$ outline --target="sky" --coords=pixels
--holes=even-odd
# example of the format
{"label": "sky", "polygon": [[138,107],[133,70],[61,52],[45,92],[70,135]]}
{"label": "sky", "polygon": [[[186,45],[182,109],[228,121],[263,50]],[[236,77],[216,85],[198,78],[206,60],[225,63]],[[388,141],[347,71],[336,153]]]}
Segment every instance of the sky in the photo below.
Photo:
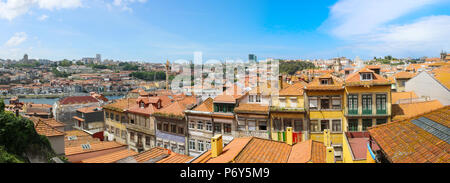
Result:
{"label": "sky", "polygon": [[21,59],[26,52],[32,58],[42,58],[54,60],[71,59],[80,59],[84,57],[94,57],[97,53],[101,54],[103,59],[110,59],[128,61],[163,62],[167,60],[183,59],[192,60],[195,52],[202,52],[203,59],[247,59],[249,53],[257,55],[259,59],[271,58],[292,59],[323,59],[344,56],[352,59],[357,56],[364,59],[389,55],[396,57],[438,57],[442,50],[450,52],[450,0],[331,0],[309,1],[231,0],[222,1],[200,0],[21,0],[0,0],[0,59]]}

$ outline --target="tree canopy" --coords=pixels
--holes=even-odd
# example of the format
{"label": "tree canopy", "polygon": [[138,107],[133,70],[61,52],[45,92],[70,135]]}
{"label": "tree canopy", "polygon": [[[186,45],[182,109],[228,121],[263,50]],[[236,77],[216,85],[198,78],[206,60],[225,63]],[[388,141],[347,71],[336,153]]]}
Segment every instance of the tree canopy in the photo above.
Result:
{"label": "tree canopy", "polygon": [[279,72],[282,73],[291,75],[295,74],[295,72],[307,69],[311,69],[316,67],[314,65],[312,62],[300,61],[290,62],[284,61],[280,61]]}

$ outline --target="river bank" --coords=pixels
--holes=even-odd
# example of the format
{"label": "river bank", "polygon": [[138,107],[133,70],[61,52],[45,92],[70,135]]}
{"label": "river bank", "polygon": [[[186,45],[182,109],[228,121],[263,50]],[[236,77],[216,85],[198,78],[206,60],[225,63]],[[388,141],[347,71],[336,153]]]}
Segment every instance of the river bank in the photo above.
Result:
{"label": "river bank", "polygon": [[[0,96],[0,99],[10,99],[14,97],[18,97],[20,99],[52,99],[61,98],[69,96],[86,96],[90,94],[88,93],[63,93],[59,94],[48,94],[32,95],[28,94],[16,95],[4,95]],[[103,95],[107,97],[110,96],[123,96],[127,94],[126,92],[104,92]]]}

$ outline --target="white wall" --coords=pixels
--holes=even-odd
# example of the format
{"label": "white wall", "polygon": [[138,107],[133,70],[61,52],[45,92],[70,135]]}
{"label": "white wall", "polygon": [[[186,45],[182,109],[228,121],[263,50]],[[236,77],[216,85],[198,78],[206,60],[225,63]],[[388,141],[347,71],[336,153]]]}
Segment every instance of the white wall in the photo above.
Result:
{"label": "white wall", "polygon": [[436,99],[440,101],[443,105],[450,105],[450,91],[436,80],[435,78],[426,72],[422,72],[405,83],[405,91],[414,91],[417,95],[419,97],[429,97],[433,100]]}

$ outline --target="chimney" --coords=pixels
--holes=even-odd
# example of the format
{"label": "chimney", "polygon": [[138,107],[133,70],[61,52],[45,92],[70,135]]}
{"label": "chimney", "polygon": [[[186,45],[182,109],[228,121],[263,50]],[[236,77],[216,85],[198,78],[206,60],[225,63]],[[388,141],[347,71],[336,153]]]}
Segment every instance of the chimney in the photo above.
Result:
{"label": "chimney", "polygon": [[223,144],[222,135],[218,134],[220,135],[214,135],[216,136],[212,137],[211,142],[211,157],[214,158],[219,156],[222,152],[223,148]]}
{"label": "chimney", "polygon": [[324,132],[324,144],[326,148],[326,163],[335,163],[335,161],[334,148],[330,145],[332,144],[331,142],[330,131],[327,129],[325,129]]}
{"label": "chimney", "polygon": [[293,145],[293,134],[292,127],[287,127],[286,132],[286,143],[289,145]]}

